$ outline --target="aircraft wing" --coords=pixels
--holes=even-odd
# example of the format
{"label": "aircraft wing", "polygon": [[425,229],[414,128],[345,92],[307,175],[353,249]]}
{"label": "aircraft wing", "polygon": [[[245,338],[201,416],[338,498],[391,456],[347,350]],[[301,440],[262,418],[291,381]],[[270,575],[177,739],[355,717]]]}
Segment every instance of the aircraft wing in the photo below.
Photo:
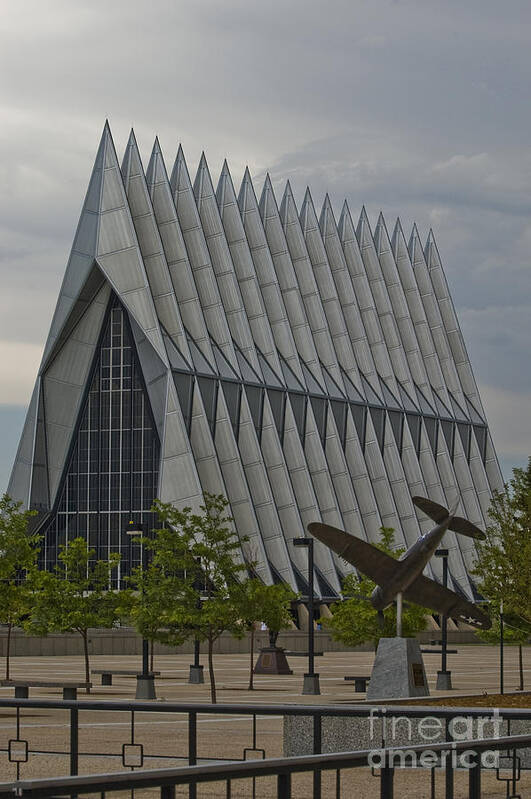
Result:
{"label": "aircraft wing", "polygon": [[383,584],[395,575],[400,566],[398,561],[367,542],[342,530],[329,525],[314,522],[308,525],[308,532],[361,572],[380,585]]}
{"label": "aircraft wing", "polygon": [[491,619],[474,604],[463,598],[451,590],[440,585],[424,575],[419,575],[404,592],[404,599],[431,609],[438,613],[456,618],[480,629],[489,629],[492,625]]}

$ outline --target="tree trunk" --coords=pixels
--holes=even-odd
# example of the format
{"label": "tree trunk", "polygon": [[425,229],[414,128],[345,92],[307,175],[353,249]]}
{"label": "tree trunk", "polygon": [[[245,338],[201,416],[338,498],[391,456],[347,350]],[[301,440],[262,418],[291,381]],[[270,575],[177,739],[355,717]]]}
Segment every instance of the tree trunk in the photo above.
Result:
{"label": "tree trunk", "polygon": [[150,642],[150,671],[153,672],[154,670],[154,642],[152,639]]}
{"label": "tree trunk", "polygon": [[518,646],[519,652],[519,671],[520,685],[519,690],[522,691],[524,690],[524,681],[523,658],[523,653],[522,646],[521,642]]}
{"label": "tree trunk", "polygon": [[250,672],[248,690],[253,690],[254,688],[253,680],[254,676],[254,642],[255,628],[253,623],[250,632]]}
{"label": "tree trunk", "polygon": [[7,625],[8,629],[7,630],[6,653],[5,675],[5,679],[8,680],[10,679],[10,650],[11,640],[12,624],[11,623]]}
{"label": "tree trunk", "polygon": [[213,657],[213,640],[212,636],[208,636],[208,662],[210,683],[211,695],[211,703],[214,704],[217,702],[216,695],[216,690],[214,670]]}
{"label": "tree trunk", "polygon": [[90,694],[90,685],[89,687],[90,679],[89,652],[88,651],[88,631],[84,629],[81,633],[83,641],[84,654],[85,670],[85,682],[87,683],[87,687],[86,692]]}

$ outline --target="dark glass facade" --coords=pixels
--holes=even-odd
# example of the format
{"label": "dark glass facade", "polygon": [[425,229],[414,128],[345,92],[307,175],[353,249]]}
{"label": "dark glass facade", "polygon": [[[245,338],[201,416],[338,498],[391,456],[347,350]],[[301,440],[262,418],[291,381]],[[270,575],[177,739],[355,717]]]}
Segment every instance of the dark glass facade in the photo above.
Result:
{"label": "dark glass facade", "polygon": [[69,464],[56,509],[44,532],[43,565],[53,569],[61,546],[80,536],[86,539],[98,558],[107,559],[111,552],[121,553],[121,562],[113,581],[116,587],[130,570],[131,562],[135,565],[140,561],[140,548],[125,532],[128,522],[141,523],[146,534],[156,525],[156,517],[150,511],[157,493],[160,446],[141,372],[127,315],[115,299],[111,305],[95,362],[90,388],[86,398]]}

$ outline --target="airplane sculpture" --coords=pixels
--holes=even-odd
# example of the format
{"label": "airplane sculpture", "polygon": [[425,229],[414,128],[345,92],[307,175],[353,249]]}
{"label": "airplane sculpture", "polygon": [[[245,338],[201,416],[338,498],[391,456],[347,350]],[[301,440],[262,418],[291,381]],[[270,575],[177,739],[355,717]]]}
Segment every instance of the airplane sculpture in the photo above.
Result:
{"label": "airplane sculpture", "polygon": [[401,619],[402,599],[429,608],[439,614],[459,619],[479,629],[490,629],[491,619],[474,604],[422,574],[425,567],[439,545],[447,529],[475,539],[485,539],[484,533],[468,520],[454,516],[457,504],[450,510],[426,498],[414,496],[412,502],[435,522],[436,526],[420,538],[397,560],[370,544],[340,529],[321,523],[310,523],[307,528],[311,534],[362,573],[378,584],[369,598],[375,609],[381,612],[396,599],[398,608],[397,619],[397,634],[401,636]]}

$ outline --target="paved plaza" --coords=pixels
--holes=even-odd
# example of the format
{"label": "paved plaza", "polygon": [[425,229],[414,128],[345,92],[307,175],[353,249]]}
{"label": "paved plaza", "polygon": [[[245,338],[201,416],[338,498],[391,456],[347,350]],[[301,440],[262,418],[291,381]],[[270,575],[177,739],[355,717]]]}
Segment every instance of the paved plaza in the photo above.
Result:
{"label": "paved plaza", "polygon": [[[248,692],[249,655],[216,655],[215,660],[219,703],[352,704],[364,699],[364,694],[355,694],[353,685],[344,681],[344,675],[370,673],[374,654],[366,652],[334,653],[315,659],[321,678],[321,697],[301,696],[303,674],[307,667],[306,657],[290,657],[290,664],[294,673],[290,676],[255,676],[255,691]],[[27,778],[67,773],[68,759],[59,753],[68,750],[68,717],[64,710],[32,709],[21,713],[21,736],[29,741],[31,749],[44,752],[31,755],[28,763],[22,765],[20,776]],[[122,744],[131,741],[131,713],[84,711],[80,713],[80,751],[86,753],[80,760],[80,773],[92,773],[120,769],[120,759],[108,755],[121,752]],[[153,712],[148,714],[135,714],[135,742],[143,744],[146,756],[145,767],[167,767],[182,763],[187,751],[187,720],[184,715],[176,716]],[[199,717],[198,757],[202,759],[242,758],[245,747],[251,746],[252,725],[248,716],[233,715]],[[494,646],[459,646],[458,654],[448,657],[456,695],[499,691],[498,652]],[[187,681],[191,655],[158,655],[154,667],[162,672],[156,683],[158,699],[179,702],[209,702],[208,674],[204,685],[190,685]],[[40,658],[13,658],[12,678],[82,680],[83,662],[81,657]],[[258,716],[256,746],[264,749],[267,757],[282,756],[282,718]],[[100,686],[100,676],[94,678],[91,699],[134,700],[135,678],[115,676],[112,686]],[[419,771],[398,774],[396,781],[396,797],[429,797],[429,774]],[[366,768],[346,772],[346,782],[359,797],[372,797],[378,794],[378,784]],[[93,668],[133,669],[141,662],[139,657],[94,656],[90,661]],[[518,655],[516,647],[506,647],[505,690],[514,690],[518,685]],[[0,747],[4,748],[15,733],[15,716],[10,708],[0,711]],[[440,695],[433,687],[441,656],[427,654],[424,658],[433,697]],[[503,797],[506,790],[489,775],[485,780],[485,797]],[[5,782],[16,777],[15,768],[2,753],[0,775]],[[301,776],[296,779],[294,797],[308,797],[308,778]],[[225,796],[225,787],[212,785],[201,789],[197,796]],[[60,699],[60,691],[34,688],[29,696]],[[525,677],[531,689],[531,647],[524,651]],[[272,782],[265,779],[257,786],[257,798],[271,795]],[[232,796],[252,796],[251,787],[242,783],[234,785]],[[336,796],[331,775],[324,780],[323,797]],[[13,688],[0,688],[0,697],[13,697]],[[528,793],[523,790],[523,796],[531,796],[531,778],[525,775]],[[456,778],[464,793],[466,782],[462,773]],[[529,704],[529,696],[522,696],[522,704]]]}

